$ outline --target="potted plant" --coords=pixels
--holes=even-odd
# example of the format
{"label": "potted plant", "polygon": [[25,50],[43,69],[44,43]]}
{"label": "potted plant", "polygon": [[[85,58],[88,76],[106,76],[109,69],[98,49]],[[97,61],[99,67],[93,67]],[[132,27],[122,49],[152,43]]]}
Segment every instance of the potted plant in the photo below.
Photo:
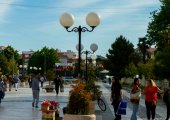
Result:
{"label": "potted plant", "polygon": [[92,94],[85,89],[86,85],[87,84],[79,83],[75,85],[74,85],[72,90],[70,92],[69,100],[67,108],[67,114],[64,115],[64,120],[83,120],[81,119],[86,120],[86,119],[90,120],[95,120],[96,118],[96,117],[92,112],[94,108],[93,109],[91,104],[92,98]]}
{"label": "potted plant", "polygon": [[54,119],[58,119],[59,117],[59,109],[60,109],[59,105],[60,105],[57,101],[53,100],[45,100],[47,99],[43,100],[41,104],[42,118],[44,119],[49,118]]}
{"label": "potted plant", "polygon": [[21,86],[25,87],[24,86],[26,85],[29,78],[29,76],[27,75],[23,75],[20,80],[21,80]]}
{"label": "potted plant", "polygon": [[47,92],[52,92],[54,90],[54,86],[51,84],[55,77],[55,72],[52,70],[48,70],[45,76],[46,76],[47,81],[49,81],[49,85],[47,85],[43,88],[46,89]]}

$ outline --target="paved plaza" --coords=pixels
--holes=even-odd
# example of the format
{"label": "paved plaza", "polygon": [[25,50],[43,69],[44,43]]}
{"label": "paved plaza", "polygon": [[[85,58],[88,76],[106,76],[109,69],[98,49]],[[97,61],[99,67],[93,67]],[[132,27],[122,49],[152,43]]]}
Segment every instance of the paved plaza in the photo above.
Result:
{"label": "paved plaza", "polygon": [[[71,89],[70,85],[65,85],[65,89],[64,93],[60,93],[57,97],[54,91],[51,93],[46,93],[46,91],[42,89],[40,91],[40,99],[39,108],[32,108],[32,104],[31,106],[32,100],[32,93],[31,88],[27,87],[29,86],[24,87],[20,87],[17,92],[13,87],[12,91],[7,91],[5,97],[0,105],[0,120],[41,120],[42,112],[41,114],[40,105],[41,101],[43,101],[45,99],[52,99],[58,101],[60,104],[61,109],[66,106],[68,102],[69,90]],[[110,101],[110,85],[109,85],[105,83],[96,83],[99,84],[101,87],[101,89],[103,93],[103,98],[106,103],[107,107],[107,110],[104,112],[101,111],[97,105],[97,103],[96,102],[95,109],[95,113],[97,117],[97,120],[113,120],[114,118],[114,113],[113,108]],[[164,104],[161,99],[158,103],[156,110],[157,112],[156,116],[157,120],[164,120],[166,115],[166,113],[165,104]],[[129,95],[128,91],[124,90],[123,95],[124,93],[123,99],[127,100],[128,104],[127,111],[127,115],[122,116],[122,120],[130,120],[130,118],[132,111],[132,106],[130,102],[129,101]],[[138,120],[146,120],[146,116],[144,100],[143,97],[140,102],[140,105],[138,115]],[[62,109],[60,112],[60,116],[62,117],[63,116]]]}

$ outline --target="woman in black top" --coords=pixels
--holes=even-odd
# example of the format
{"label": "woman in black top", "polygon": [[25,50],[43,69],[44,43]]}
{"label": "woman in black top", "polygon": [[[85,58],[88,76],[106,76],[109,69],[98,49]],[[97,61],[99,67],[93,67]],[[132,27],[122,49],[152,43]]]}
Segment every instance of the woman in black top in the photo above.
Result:
{"label": "woman in black top", "polygon": [[118,79],[119,78],[113,77],[112,81],[111,92],[111,98],[113,105],[114,108],[115,118],[114,120],[121,120],[121,115],[117,115],[116,113],[118,109],[120,101],[122,100],[122,87]]}

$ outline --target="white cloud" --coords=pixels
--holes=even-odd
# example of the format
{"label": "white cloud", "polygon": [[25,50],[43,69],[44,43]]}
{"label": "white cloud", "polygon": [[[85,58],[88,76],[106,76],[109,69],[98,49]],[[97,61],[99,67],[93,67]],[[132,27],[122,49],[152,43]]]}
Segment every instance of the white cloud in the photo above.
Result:
{"label": "white cloud", "polygon": [[0,24],[7,22],[5,21],[5,17],[9,14],[11,6],[10,4],[11,4],[17,1],[18,0],[1,0],[0,3]]}
{"label": "white cloud", "polygon": [[78,0],[68,0],[66,1],[62,1],[62,3],[60,3],[61,8],[62,7],[69,8],[77,8],[75,9],[81,8],[88,7],[88,6],[97,4],[100,0],[80,0],[82,1]]}
{"label": "white cloud", "polygon": [[[157,5],[158,7],[160,3],[159,0],[144,0],[136,2],[136,0],[127,0],[129,1],[127,2],[126,3],[126,4],[123,2],[121,0],[119,5],[108,4],[110,5],[107,4],[100,6],[105,9],[102,9],[98,10],[98,13],[101,14],[103,20],[104,19],[108,19],[108,18],[113,16],[114,15],[120,15],[131,14],[135,14],[135,12],[141,10],[141,11],[146,10],[143,8],[148,7],[153,7]],[[126,0],[124,0],[126,1],[128,1]]]}

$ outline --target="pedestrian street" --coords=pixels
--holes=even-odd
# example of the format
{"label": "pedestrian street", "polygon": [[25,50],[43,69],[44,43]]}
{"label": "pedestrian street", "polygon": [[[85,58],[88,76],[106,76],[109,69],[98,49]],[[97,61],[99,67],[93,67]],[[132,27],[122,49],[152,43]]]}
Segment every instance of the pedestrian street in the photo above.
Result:
{"label": "pedestrian street", "polygon": [[[104,98],[108,105],[109,109],[110,109],[113,116],[114,116],[114,112],[113,107],[111,104],[110,99],[110,88],[111,86],[109,84],[105,83],[100,83],[99,85],[101,86],[101,90],[103,91]],[[130,99],[130,93],[126,90],[124,88],[123,93],[123,99],[127,101],[127,107],[126,111],[127,113],[126,115],[122,115],[122,120],[130,120],[130,119],[132,112],[132,107],[129,97]],[[157,106],[156,109],[156,120],[165,120],[166,114],[166,108],[165,104],[162,100],[158,100]],[[137,116],[138,118],[138,120],[147,120],[146,115],[146,110],[144,96],[142,96],[140,100],[140,103]]]}

